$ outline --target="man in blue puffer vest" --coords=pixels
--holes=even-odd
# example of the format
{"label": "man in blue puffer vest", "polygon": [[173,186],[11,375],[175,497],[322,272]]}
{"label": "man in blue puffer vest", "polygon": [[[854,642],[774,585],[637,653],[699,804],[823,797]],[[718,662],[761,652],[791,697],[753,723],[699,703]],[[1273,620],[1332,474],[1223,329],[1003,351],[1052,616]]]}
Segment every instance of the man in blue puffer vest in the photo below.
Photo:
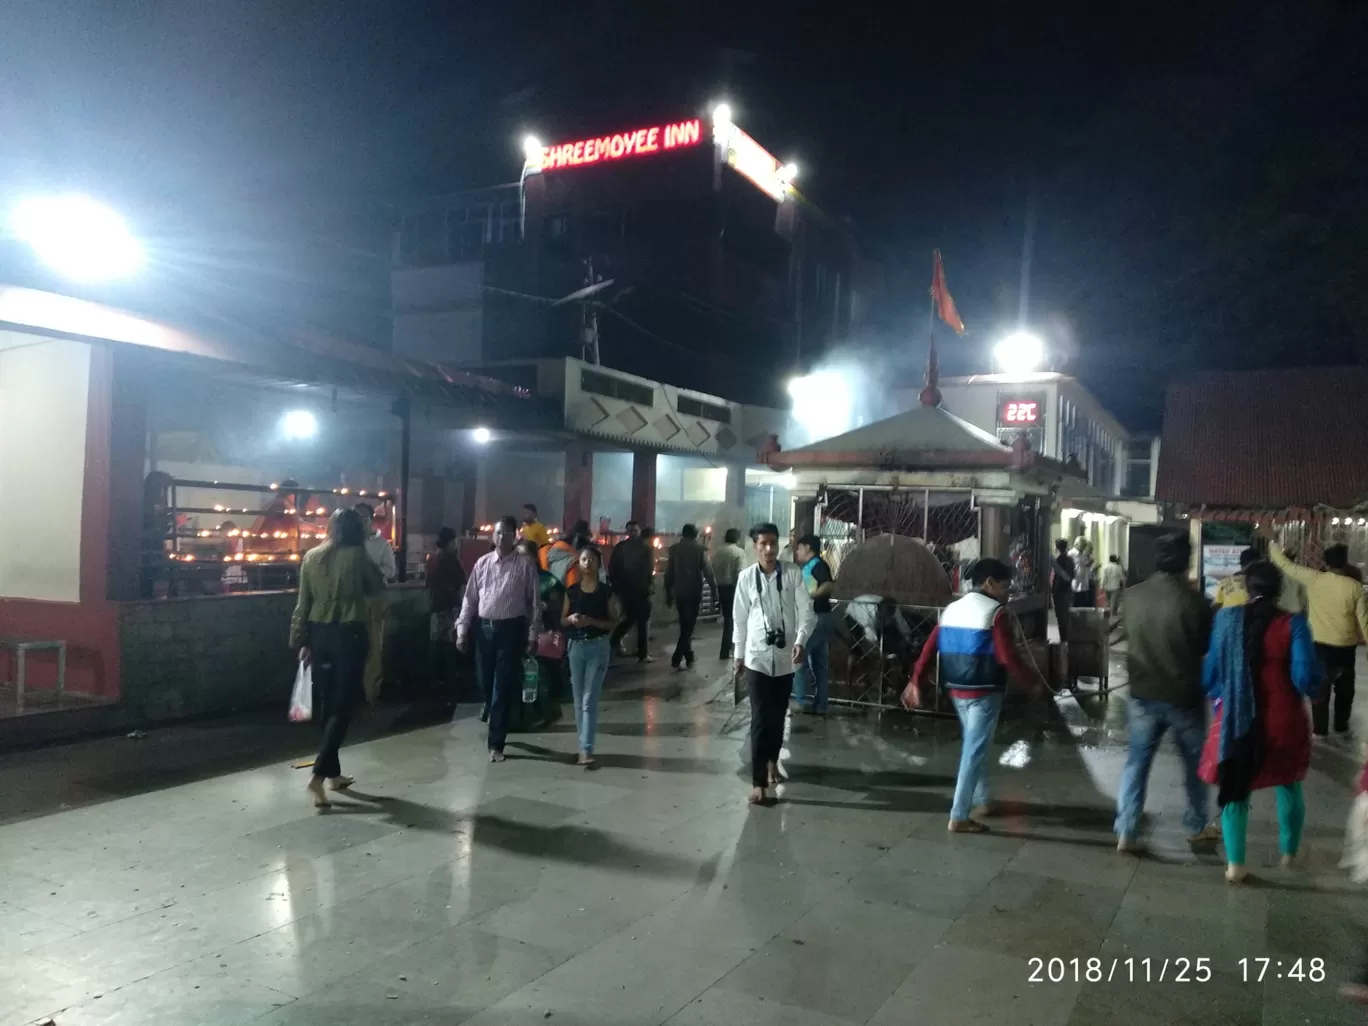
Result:
{"label": "man in blue puffer vest", "polygon": [[908,709],[920,704],[921,689],[939,654],[941,682],[947,689],[961,723],[963,737],[961,757],[948,829],[952,832],[971,833],[987,832],[988,826],[971,817],[971,810],[985,816],[989,811],[986,762],[1010,673],[1022,681],[1040,681],[1039,674],[1025,669],[1016,650],[1010,617],[1005,608],[1013,570],[1001,561],[989,558],[976,561],[969,574],[974,590],[947,606],[921,653],[902,699]]}

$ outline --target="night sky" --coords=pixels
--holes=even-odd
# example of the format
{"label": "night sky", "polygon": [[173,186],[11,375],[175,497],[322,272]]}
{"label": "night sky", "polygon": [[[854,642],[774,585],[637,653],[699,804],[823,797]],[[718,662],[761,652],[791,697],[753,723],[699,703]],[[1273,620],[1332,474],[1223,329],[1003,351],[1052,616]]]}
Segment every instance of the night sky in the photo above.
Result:
{"label": "night sky", "polygon": [[[802,189],[831,213],[849,215],[883,286],[869,309],[872,343],[915,364],[924,350],[930,249],[943,249],[951,288],[972,334],[943,350],[948,371],[986,370],[988,345],[1022,318],[1069,354],[1068,365],[1132,428],[1156,427],[1166,380],[1192,369],[1353,362],[1368,354],[1368,93],[1361,50],[1368,37],[1368,4],[1071,4],[813,5],[235,0],[223,3],[9,0],[0,16],[0,200],[34,187],[78,186],[126,210],[149,241],[156,262],[144,278],[100,297],[200,324],[303,325],[383,339],[390,204],[404,197],[516,179],[523,131],[554,139],[701,112],[725,96],[739,124],[780,157],[800,162]],[[3,246],[2,275],[50,285]],[[1023,257],[1030,250],[1029,298],[1023,300]]]}

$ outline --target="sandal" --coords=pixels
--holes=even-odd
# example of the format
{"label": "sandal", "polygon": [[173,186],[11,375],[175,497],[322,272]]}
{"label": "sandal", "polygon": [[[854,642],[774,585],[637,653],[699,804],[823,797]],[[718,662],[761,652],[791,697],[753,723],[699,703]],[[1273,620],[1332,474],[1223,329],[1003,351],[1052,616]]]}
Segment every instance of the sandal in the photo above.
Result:
{"label": "sandal", "polygon": [[506,757],[502,751],[490,750],[490,763],[501,763],[506,761]]}
{"label": "sandal", "polygon": [[316,777],[312,777],[306,787],[307,791],[312,795],[314,808],[326,808],[330,807],[330,803],[324,791],[322,778]]}
{"label": "sandal", "polygon": [[978,834],[986,833],[990,832],[990,828],[986,825],[971,819],[957,821],[955,820],[950,820],[947,827],[948,832],[953,833]]}
{"label": "sandal", "polygon": [[754,805],[763,805],[767,803],[767,798],[764,787],[755,787],[750,794],[748,800],[749,804]]}
{"label": "sandal", "polygon": [[342,791],[354,784],[355,780],[352,776],[339,775],[328,779],[327,784],[328,788],[333,791]]}

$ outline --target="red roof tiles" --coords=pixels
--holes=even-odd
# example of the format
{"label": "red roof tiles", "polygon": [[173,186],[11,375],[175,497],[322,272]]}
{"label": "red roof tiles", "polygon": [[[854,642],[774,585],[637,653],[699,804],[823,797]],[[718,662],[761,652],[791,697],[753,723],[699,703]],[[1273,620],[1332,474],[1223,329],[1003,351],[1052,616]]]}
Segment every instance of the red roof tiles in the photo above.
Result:
{"label": "red roof tiles", "polygon": [[1195,505],[1277,508],[1321,504],[1343,507],[1368,499],[1368,368],[1350,367],[1200,374],[1168,389],[1155,498]]}

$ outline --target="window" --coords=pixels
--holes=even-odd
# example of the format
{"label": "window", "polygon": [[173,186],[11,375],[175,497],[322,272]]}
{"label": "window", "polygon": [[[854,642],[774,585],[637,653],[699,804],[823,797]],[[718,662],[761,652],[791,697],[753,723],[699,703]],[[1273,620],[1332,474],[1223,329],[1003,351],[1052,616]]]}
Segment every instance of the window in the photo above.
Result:
{"label": "window", "polygon": [[583,391],[619,399],[648,407],[653,406],[654,391],[649,387],[606,374],[582,368],[580,386]]}
{"label": "window", "polygon": [[706,418],[723,423],[731,423],[731,412],[729,407],[722,406],[679,395],[677,403],[678,412],[683,415]]}

